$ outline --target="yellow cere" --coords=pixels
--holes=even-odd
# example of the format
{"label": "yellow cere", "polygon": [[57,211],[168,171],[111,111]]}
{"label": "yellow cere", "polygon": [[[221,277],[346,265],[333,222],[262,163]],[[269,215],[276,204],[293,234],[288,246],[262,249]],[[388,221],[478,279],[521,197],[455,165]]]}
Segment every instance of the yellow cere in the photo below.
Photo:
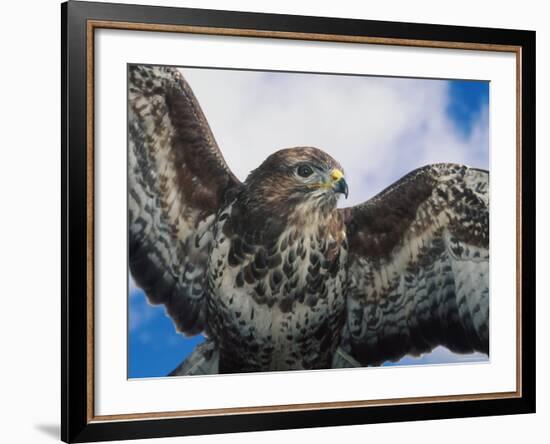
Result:
{"label": "yellow cere", "polygon": [[331,173],[331,179],[335,182],[341,179],[345,175],[338,169],[334,169]]}

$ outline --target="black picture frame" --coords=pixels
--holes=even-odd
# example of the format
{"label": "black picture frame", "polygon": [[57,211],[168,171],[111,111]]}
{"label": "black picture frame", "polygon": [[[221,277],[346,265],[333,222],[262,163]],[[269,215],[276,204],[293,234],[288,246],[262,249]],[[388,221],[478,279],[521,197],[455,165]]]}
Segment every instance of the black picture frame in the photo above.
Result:
{"label": "black picture frame", "polygon": [[[61,338],[62,342],[61,437],[64,442],[81,442],[299,428],[527,413],[535,413],[535,31],[528,31],[359,20],[161,7],[70,1],[61,5],[62,102],[62,246],[62,311]],[[521,59],[518,72],[521,79],[519,120],[520,124],[519,176],[521,180],[518,191],[521,219],[519,270],[521,278],[518,289],[522,296],[519,313],[520,363],[519,381],[522,391],[516,396],[496,399],[444,400],[436,402],[392,404],[358,407],[340,407],[305,410],[239,413],[222,415],[114,420],[98,420],[93,417],[93,401],[90,397],[90,375],[94,372],[89,357],[93,328],[88,295],[93,289],[93,280],[90,274],[94,259],[90,247],[93,237],[93,179],[90,175],[91,161],[89,152],[90,140],[89,121],[93,112],[89,107],[90,53],[88,46],[91,21],[98,21],[212,28],[324,36],[343,38],[367,37],[386,41],[433,42],[435,46],[452,47],[455,43],[485,45],[506,45],[516,47]]]}

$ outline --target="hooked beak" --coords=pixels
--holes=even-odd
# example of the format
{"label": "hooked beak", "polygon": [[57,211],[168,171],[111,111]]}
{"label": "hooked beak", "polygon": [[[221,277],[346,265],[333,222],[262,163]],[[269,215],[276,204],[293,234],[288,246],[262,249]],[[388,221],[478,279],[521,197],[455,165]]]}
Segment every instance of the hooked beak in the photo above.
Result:
{"label": "hooked beak", "polygon": [[332,188],[335,193],[339,193],[344,194],[347,200],[349,189],[348,191],[348,186],[343,174],[340,170],[335,169],[331,172]]}

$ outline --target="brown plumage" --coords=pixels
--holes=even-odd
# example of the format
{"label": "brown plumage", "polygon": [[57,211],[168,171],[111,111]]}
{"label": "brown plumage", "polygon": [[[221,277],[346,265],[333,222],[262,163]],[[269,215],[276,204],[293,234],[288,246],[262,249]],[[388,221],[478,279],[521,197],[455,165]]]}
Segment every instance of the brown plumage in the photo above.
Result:
{"label": "brown plumage", "polygon": [[176,69],[133,65],[129,69],[129,267],[134,278],[153,304],[163,303],[179,331],[190,335],[204,332],[209,340],[179,369],[186,374],[198,371],[227,372],[324,368],[355,365],[373,365],[411,353],[422,353],[442,344],[458,352],[488,351],[488,173],[458,165],[433,165],[414,171],[365,204],[342,210],[336,208],[338,197],[348,192],[341,165],[326,153],[314,147],[299,147],[275,151],[241,183],[227,167],[206,120],[190,88]]}

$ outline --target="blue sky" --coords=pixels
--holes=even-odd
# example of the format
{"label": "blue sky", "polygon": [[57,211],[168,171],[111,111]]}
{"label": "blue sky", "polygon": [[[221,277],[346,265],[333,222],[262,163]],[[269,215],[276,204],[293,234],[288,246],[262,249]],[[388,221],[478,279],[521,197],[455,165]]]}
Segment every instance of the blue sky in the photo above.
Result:
{"label": "blue sky", "polygon": [[[350,188],[350,197],[342,206],[354,205],[363,202],[414,168],[436,162],[454,162],[489,169],[489,86],[487,82],[364,77],[358,76],[316,75],[195,69],[182,69],[200,103],[229,166],[241,180],[271,152],[288,146],[311,145],[324,149],[343,165]],[[128,377],[132,378],[164,376],[172,370],[204,339],[200,336],[187,338],[177,333],[162,306],[151,306],[142,291],[129,281]],[[484,355],[456,355],[439,346],[431,353],[418,358],[406,357],[398,362],[385,365],[412,365],[487,360]]]}
{"label": "blue sky", "polygon": [[456,124],[458,129],[466,138],[471,131],[480,115],[482,109],[488,106],[489,100],[489,86],[488,82],[458,81],[449,82],[449,104],[447,108],[447,112],[451,118]]}
{"label": "blue sky", "polygon": [[176,332],[173,323],[166,315],[163,306],[153,306],[148,303],[145,295],[141,289],[134,288],[129,295],[129,305],[128,320],[129,324],[128,345],[128,377],[133,378],[165,376],[172,370],[180,364],[184,357],[191,353],[195,346],[204,340],[200,335],[190,338],[186,338]]}

